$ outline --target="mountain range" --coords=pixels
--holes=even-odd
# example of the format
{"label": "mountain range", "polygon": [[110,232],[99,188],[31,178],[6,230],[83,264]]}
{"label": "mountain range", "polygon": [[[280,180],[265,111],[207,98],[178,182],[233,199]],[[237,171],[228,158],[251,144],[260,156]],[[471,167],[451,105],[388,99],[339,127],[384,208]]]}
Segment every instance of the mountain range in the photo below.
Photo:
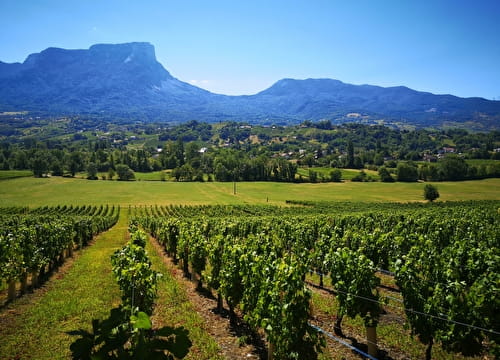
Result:
{"label": "mountain range", "polygon": [[462,98],[450,95],[439,95],[413,90],[402,86],[385,88],[371,85],[354,85],[331,79],[280,80],[269,88],[254,95],[242,96],[231,96],[216,94],[181,81],[172,76],[156,59],[154,47],[147,42],[119,44],[100,44],[91,46],[88,50],[71,50],[56,48],[48,48],[39,53],[29,55],[23,63],[5,63],[0,61],[0,111],[35,111],[53,114],[104,114],[111,116],[180,122],[192,119],[211,122],[230,120],[258,123],[297,123],[306,120],[330,120],[334,122],[359,121],[374,121],[394,122],[419,126],[441,126],[449,124],[474,124],[476,128],[489,129],[500,129],[500,101],[493,101],[480,98]]}

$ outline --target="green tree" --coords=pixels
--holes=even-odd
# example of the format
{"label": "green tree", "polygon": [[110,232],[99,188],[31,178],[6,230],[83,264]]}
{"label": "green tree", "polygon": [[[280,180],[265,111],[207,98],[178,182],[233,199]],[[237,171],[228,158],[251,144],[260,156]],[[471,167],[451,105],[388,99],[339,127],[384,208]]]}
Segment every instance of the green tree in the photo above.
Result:
{"label": "green tree", "polygon": [[414,182],[418,180],[418,171],[416,166],[411,163],[399,162],[397,166],[397,179],[398,181],[409,182]]}
{"label": "green tree", "polygon": [[185,158],[187,163],[194,167],[198,167],[194,165],[197,165],[199,166],[199,161],[200,155],[199,151],[200,147],[198,146],[196,142],[190,142],[186,144],[185,149]]}
{"label": "green tree", "polygon": [[423,164],[419,169],[419,177],[421,180],[428,181],[438,181],[440,180],[439,173],[437,165],[428,163],[427,164]]}
{"label": "green tree", "polygon": [[330,181],[335,182],[340,182],[342,179],[342,174],[340,170],[339,169],[335,169],[330,172]]}
{"label": "green tree", "polygon": [[125,181],[131,180],[135,179],[135,175],[133,171],[129,168],[129,166],[122,164],[120,164],[116,166],[116,172],[118,176],[118,180]]}
{"label": "green tree", "polygon": [[424,187],[424,197],[425,199],[430,201],[431,202],[440,197],[440,195],[436,187],[430,184],[426,184]]}
{"label": "green tree", "polygon": [[378,170],[378,173],[382,182],[393,182],[394,180],[390,173],[385,166],[381,166]]}
{"label": "green tree", "polygon": [[9,170],[9,164],[7,160],[4,155],[0,152],[0,169],[5,170]]}
{"label": "green tree", "polygon": [[374,160],[373,160],[375,165],[379,166],[384,164],[384,157],[382,153],[378,153],[374,156]]}
{"label": "green tree", "polygon": [[363,167],[363,162],[361,158],[362,157],[356,156],[355,155],[354,160],[352,167],[358,169],[362,169]]}
{"label": "green tree", "polygon": [[92,180],[97,180],[97,166],[95,163],[91,162],[87,165],[87,179]]}
{"label": "green tree", "polygon": [[61,162],[57,160],[54,160],[51,165],[51,169],[53,177],[54,176],[62,176],[63,174],[63,168]]}
{"label": "green tree", "polygon": [[371,181],[369,176],[363,171],[365,170],[361,170],[358,174],[351,179],[352,182],[362,182]]}
{"label": "green tree", "polygon": [[185,161],[184,154],[184,144],[181,138],[178,138],[175,144],[174,150],[174,154],[177,160],[178,165],[180,166],[184,165]]}
{"label": "green tree", "polygon": [[48,164],[47,159],[41,156],[36,156],[32,163],[32,169],[35,177],[41,177],[48,172]]}
{"label": "green tree", "polygon": [[309,181],[312,183],[316,183],[318,180],[318,173],[315,171],[311,169],[309,171]]}
{"label": "green tree", "polygon": [[354,166],[354,146],[352,140],[349,139],[347,145],[347,167],[349,168],[353,168]]}
{"label": "green tree", "polygon": [[113,178],[116,174],[115,169],[114,171],[113,167],[110,167],[108,171],[108,179],[110,180],[114,179]]}
{"label": "green tree", "polygon": [[70,172],[73,177],[75,176],[76,172],[81,171],[84,169],[83,164],[83,158],[81,153],[74,151],[76,152],[71,152],[69,162],[69,168]]}
{"label": "green tree", "polygon": [[215,166],[214,176],[217,181],[230,181],[231,177],[230,173],[226,167],[221,163],[217,163]]}
{"label": "green tree", "polygon": [[312,154],[308,154],[303,158],[301,162],[309,167],[315,166],[316,162],[313,155]]}
{"label": "green tree", "polygon": [[20,150],[20,151],[15,152],[13,164],[14,162],[14,169],[18,169],[19,170],[24,169],[28,169],[29,167],[29,162],[28,157],[26,153],[26,151]]}
{"label": "green tree", "polygon": [[185,164],[180,167],[175,167],[177,168],[173,169],[171,174],[175,179],[177,181],[192,181],[194,176],[195,176],[195,171],[192,167],[192,166],[188,164]]}
{"label": "green tree", "polygon": [[438,163],[439,173],[441,180],[449,180],[451,181],[462,180],[466,178],[468,170],[468,166],[464,159],[458,156],[459,155],[450,154],[443,159]]}

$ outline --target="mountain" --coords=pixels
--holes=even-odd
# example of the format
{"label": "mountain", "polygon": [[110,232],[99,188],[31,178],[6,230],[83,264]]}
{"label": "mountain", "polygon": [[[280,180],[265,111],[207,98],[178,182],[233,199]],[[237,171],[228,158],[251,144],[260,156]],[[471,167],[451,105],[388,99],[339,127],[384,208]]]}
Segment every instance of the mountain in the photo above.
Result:
{"label": "mountain", "polygon": [[492,101],[481,98],[462,98],[450,95],[436,95],[426,92],[421,92],[402,86],[384,88],[379,86],[346,84],[338,80],[328,79],[309,79],[305,80],[283,79],[256,95],[259,102],[264,105],[268,105],[287,115],[305,119],[329,118],[334,114],[341,118],[347,114],[364,114],[372,118],[390,119],[418,125],[441,125],[447,122],[481,122],[490,127],[500,128],[500,101]]}
{"label": "mountain", "polygon": [[97,44],[86,50],[70,50],[55,48],[49,48],[37,54],[32,54],[21,64],[17,63],[13,64],[0,63],[0,105],[2,109],[22,109],[55,112],[86,113],[115,112],[120,113],[148,111],[168,112],[185,111],[191,112],[200,99],[214,95],[207,91],[177,80],[156,60],[154,47],[147,43],[129,43],[116,45]]}
{"label": "mountain", "polygon": [[231,120],[257,122],[297,123],[306,120],[328,119],[334,121],[349,121],[353,120],[399,122],[421,126],[439,126],[449,123],[473,123],[485,129],[500,128],[500,101],[491,101],[480,98],[461,98],[450,95],[437,95],[417,91],[404,87],[383,87],[368,85],[353,85],[330,79],[309,79],[305,80],[283,79],[258,94],[247,96],[230,96],[215,94],[174,78],[156,59],[154,47],[148,43],[126,43],[117,45],[105,44],[92,45],[88,50],[69,50],[57,48],[49,48],[39,53],[29,55],[23,63],[8,64],[0,61],[0,112],[25,110],[59,114],[78,113],[170,121],[201,120],[210,121]]}

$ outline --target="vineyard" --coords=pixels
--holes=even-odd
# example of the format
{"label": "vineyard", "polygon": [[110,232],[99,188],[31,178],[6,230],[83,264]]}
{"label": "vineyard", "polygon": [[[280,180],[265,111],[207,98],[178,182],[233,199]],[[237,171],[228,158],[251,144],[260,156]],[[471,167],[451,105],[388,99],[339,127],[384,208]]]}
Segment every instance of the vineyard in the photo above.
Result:
{"label": "vineyard", "polygon": [[[429,204],[368,203],[289,201],[281,207],[272,205],[130,206],[126,209],[107,205],[100,206],[12,207],[0,209],[0,287],[8,304],[35,289],[75,251],[89,247],[96,234],[112,227],[118,221],[129,226],[127,244],[106,258],[92,261],[111,264],[110,270],[121,291],[121,305],[102,309],[110,314],[107,319],[92,321],[92,330],[69,330],[72,358],[113,355],[117,358],[135,358],[147,355],[156,358],[216,358],[199,349],[198,339],[193,339],[193,328],[178,327],[179,320],[168,326],[160,320],[161,329],[152,322],[159,307],[164,307],[166,293],[157,291],[166,280],[153,267],[144,247],[154,244],[162,248],[161,256],[195,285],[197,296],[213,299],[213,312],[221,323],[227,318],[232,328],[244,327],[251,330],[237,340],[242,344],[265,343],[265,351],[256,351],[258,358],[279,359],[327,359],[339,357],[381,359],[480,357],[491,359],[500,357],[500,201],[445,202]],[[143,230],[157,241],[151,244]]]}
{"label": "vineyard", "polygon": [[31,210],[26,207],[13,207],[0,209],[0,282],[5,281],[8,285],[8,294],[7,301],[15,300],[18,290],[22,295],[27,291],[29,279],[32,288],[36,288],[44,279],[46,274],[62,264],[65,258],[73,256],[73,251],[88,245],[95,235],[113,226],[119,218],[119,208],[111,206],[60,206],[56,207],[42,207]]}
{"label": "vineyard", "polygon": [[[271,353],[277,358],[310,358],[324,347],[324,334],[331,339],[341,339],[343,317],[360,319],[366,330],[362,352],[374,358],[384,354],[390,357],[395,344],[386,343],[384,338],[377,339],[377,327],[385,327],[391,317],[409,326],[411,332],[425,345],[425,358],[431,358],[434,343],[448,354],[478,355],[487,353],[498,357],[500,334],[500,317],[497,311],[500,307],[500,254],[498,248],[500,232],[499,202],[450,203],[439,206],[417,205],[376,205],[363,211],[358,207],[353,214],[345,215],[346,206],[323,203],[306,203],[289,203],[300,207],[224,206],[159,206],[136,208],[134,221],[149,231],[182,268],[186,276],[195,277],[200,288],[205,285],[216,294],[220,308],[226,302],[233,321],[238,314],[253,328],[264,333]],[[315,322],[313,299],[316,288],[331,290],[331,302],[336,304],[336,311],[329,324]]]}

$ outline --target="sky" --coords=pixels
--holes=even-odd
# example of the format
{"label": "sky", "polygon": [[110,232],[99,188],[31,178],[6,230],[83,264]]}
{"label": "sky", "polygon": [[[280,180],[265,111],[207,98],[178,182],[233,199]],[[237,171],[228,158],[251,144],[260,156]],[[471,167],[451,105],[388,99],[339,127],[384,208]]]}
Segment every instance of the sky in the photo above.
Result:
{"label": "sky", "polygon": [[86,49],[97,43],[119,43],[143,41],[154,44],[158,61],[176,78],[216,93],[232,95],[253,94],[263,90],[282,78],[331,78],[354,84],[369,84],[383,86],[406,86],[416,90],[467,97],[475,96],[500,100],[500,0],[229,0],[32,0],[0,0],[0,61],[11,63],[24,61],[29,54],[39,52],[48,47],[58,47],[70,49]]}

